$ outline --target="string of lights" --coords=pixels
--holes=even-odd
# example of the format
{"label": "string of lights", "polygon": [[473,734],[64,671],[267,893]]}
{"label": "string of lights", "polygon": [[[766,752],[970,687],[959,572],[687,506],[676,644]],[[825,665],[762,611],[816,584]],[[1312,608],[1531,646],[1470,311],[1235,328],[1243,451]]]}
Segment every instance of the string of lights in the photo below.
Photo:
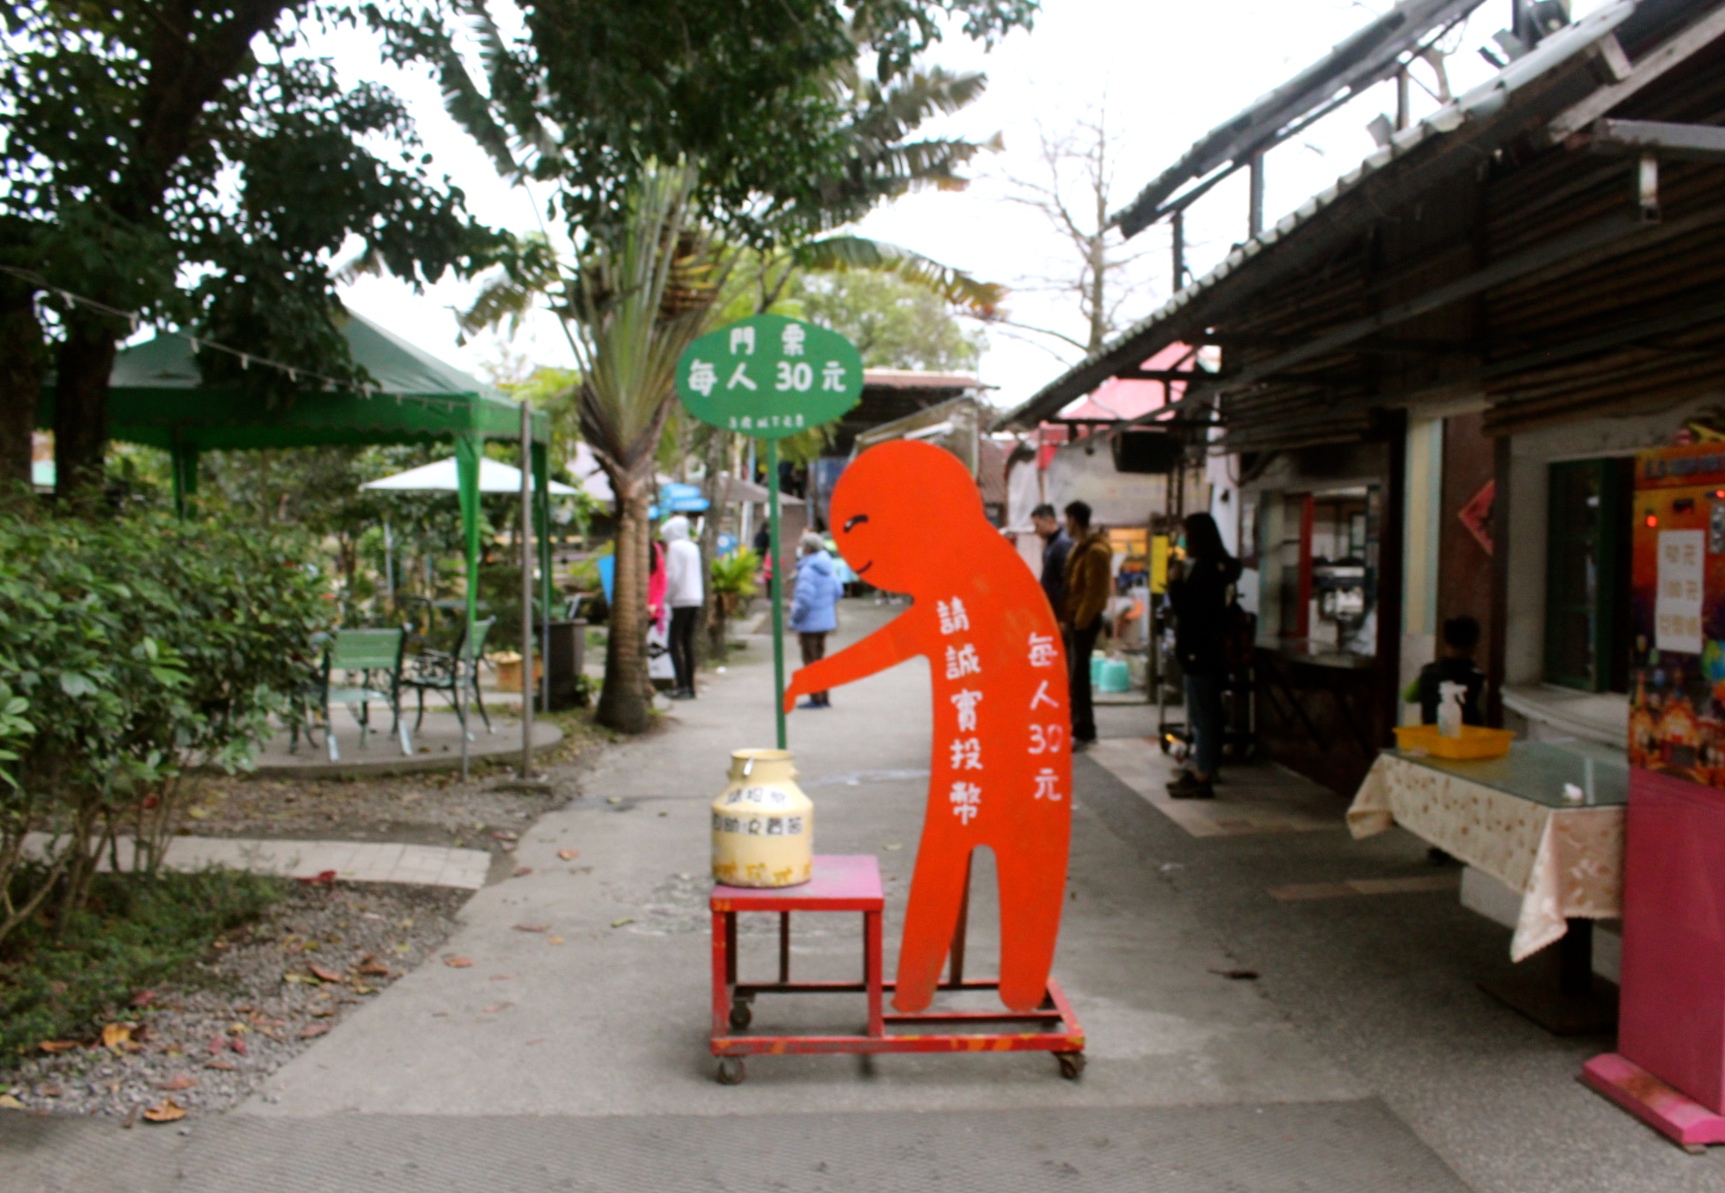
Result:
{"label": "string of lights", "polygon": [[65,304],[79,306],[96,313],[128,321],[134,334],[142,327],[149,327],[159,335],[172,335],[186,340],[194,353],[204,349],[225,353],[239,360],[242,370],[255,366],[273,369],[286,375],[296,386],[303,379],[321,384],[325,388],[351,390],[367,400],[380,396],[393,396],[397,404],[410,401],[425,407],[436,406],[448,409],[462,409],[468,404],[460,401],[420,395],[386,394],[376,385],[331,376],[230,346],[149,318],[139,311],[122,309],[53,284],[37,272],[0,264],[0,272],[41,288]]}

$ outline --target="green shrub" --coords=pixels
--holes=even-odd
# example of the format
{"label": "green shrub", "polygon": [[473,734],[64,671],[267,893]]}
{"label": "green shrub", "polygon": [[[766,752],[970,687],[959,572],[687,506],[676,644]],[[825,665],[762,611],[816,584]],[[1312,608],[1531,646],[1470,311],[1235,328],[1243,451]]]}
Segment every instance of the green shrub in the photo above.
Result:
{"label": "green shrub", "polygon": [[98,875],[85,905],[57,923],[29,920],[0,947],[0,1058],[36,1048],[45,1039],[88,1038],[106,1021],[126,1014],[122,1009],[143,989],[168,981],[205,953],[220,934],[253,920],[289,891],[287,880],[214,870],[194,874]]}
{"label": "green shrub", "polygon": [[[329,606],[306,544],[256,529],[240,531],[216,522],[183,522],[155,513],[105,520],[0,516],[0,942],[56,891],[62,918],[76,910],[104,853],[114,866],[154,871],[178,817],[178,779],[187,764],[203,763],[231,770],[246,767],[269,729],[269,720],[316,674],[311,635],[325,624]],[[27,833],[48,834],[37,867],[25,851]]]}
{"label": "green shrub", "polygon": [[727,555],[715,559],[710,566],[712,586],[715,593],[721,595],[732,595],[744,599],[754,596],[758,591],[757,577],[762,565],[759,555],[750,548],[740,548]]}

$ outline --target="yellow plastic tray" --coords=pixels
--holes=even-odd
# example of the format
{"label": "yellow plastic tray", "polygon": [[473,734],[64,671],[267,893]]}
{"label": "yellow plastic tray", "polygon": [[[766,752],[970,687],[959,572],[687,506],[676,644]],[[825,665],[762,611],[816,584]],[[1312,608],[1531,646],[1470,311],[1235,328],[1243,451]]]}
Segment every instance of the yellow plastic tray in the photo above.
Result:
{"label": "yellow plastic tray", "polygon": [[1507,754],[1515,735],[1512,731],[1486,728],[1465,725],[1461,727],[1462,737],[1448,738],[1441,735],[1436,725],[1395,726],[1398,747],[1403,750],[1423,750],[1434,756],[1460,760],[1477,760],[1501,757]]}

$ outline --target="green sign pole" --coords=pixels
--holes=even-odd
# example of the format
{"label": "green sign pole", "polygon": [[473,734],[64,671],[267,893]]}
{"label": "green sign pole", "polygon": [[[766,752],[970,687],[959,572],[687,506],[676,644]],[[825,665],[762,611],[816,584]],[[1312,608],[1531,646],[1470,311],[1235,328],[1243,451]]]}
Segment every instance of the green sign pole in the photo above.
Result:
{"label": "green sign pole", "polygon": [[777,747],[781,750],[787,749],[786,713],[784,708],[785,670],[781,564],[784,554],[780,539],[781,532],[778,451],[776,439],[767,439],[766,444],[766,460],[769,494],[769,555],[771,563],[769,593],[772,608],[775,693],[774,703]]}
{"label": "green sign pole", "polygon": [[841,335],[816,325],[779,315],[763,314],[737,321],[698,338],[680,357],[676,378],[677,393],[691,415],[711,425],[766,442],[771,566],[769,596],[772,606],[777,745],[786,748],[784,629],[782,601],[784,552],[781,536],[778,439],[832,422],[857,404],[863,387],[862,361],[854,346]]}

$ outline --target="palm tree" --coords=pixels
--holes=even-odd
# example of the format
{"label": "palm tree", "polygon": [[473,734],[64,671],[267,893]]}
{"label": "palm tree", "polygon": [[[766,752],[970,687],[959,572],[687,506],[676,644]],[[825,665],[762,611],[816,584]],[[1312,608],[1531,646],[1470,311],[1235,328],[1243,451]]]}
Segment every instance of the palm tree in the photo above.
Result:
{"label": "palm tree", "polygon": [[582,376],[574,395],[582,433],[612,483],[618,520],[605,680],[595,719],[602,725],[636,734],[647,728],[650,690],[646,654],[649,506],[655,490],[655,455],[671,403],[676,365],[683,351],[701,333],[722,279],[723,263],[716,242],[690,220],[689,204],[698,176],[693,166],[650,164],[627,194],[624,217],[616,228],[592,237],[565,292],[573,318],[566,322]]}

